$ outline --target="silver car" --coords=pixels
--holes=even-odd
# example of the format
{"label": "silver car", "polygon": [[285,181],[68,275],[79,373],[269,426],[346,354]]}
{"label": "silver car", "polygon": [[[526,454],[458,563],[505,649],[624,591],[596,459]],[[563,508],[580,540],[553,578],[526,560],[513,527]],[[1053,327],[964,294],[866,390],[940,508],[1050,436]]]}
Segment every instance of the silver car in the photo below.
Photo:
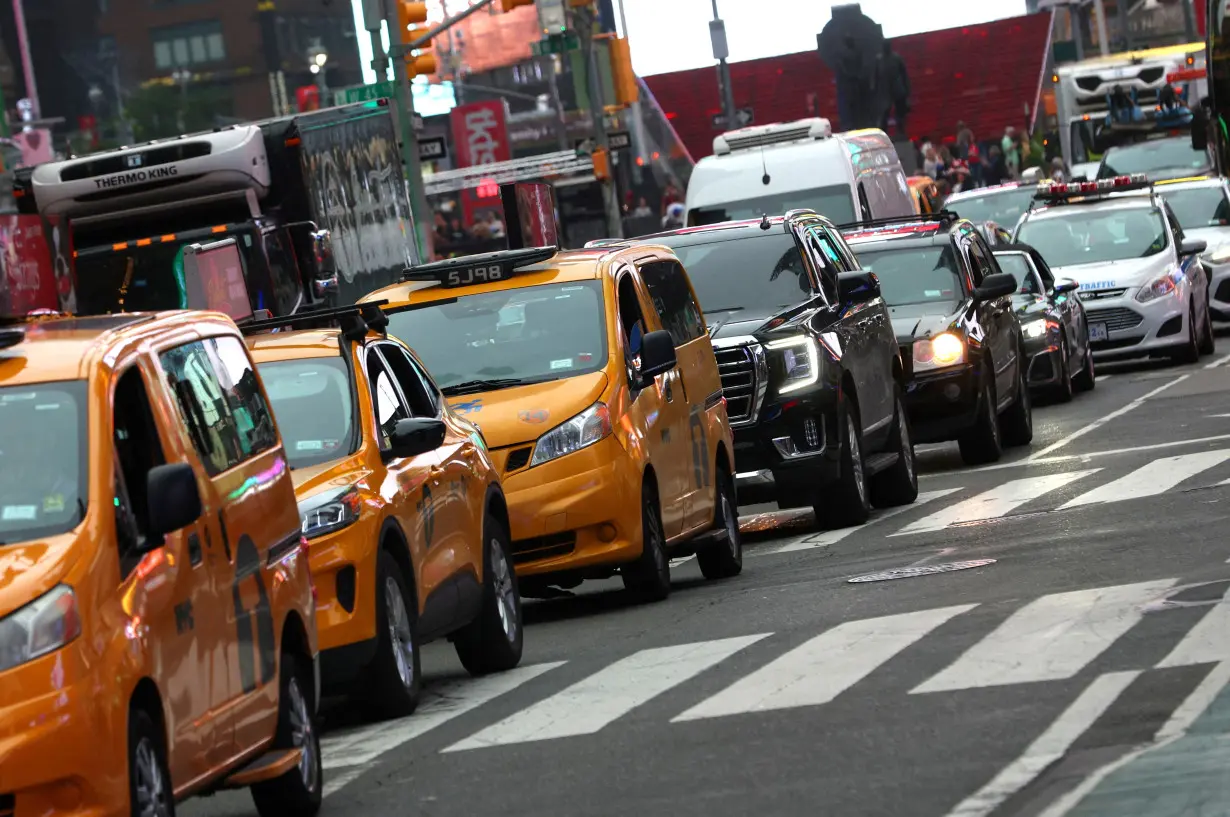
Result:
{"label": "silver car", "polygon": [[1187,237],[1203,240],[1208,244],[1201,258],[1209,279],[1210,312],[1213,322],[1220,324],[1230,324],[1230,182],[1221,177],[1210,176],[1156,184],[1156,188],[1171,206]]}

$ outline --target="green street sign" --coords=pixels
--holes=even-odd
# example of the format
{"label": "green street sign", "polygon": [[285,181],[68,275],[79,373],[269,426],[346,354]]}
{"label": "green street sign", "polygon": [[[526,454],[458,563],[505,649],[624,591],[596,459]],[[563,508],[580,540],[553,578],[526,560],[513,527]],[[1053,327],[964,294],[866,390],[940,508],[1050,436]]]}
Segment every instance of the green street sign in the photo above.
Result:
{"label": "green street sign", "polygon": [[340,105],[373,101],[382,98],[395,98],[394,84],[390,81],[383,81],[373,84],[353,86],[337,90],[335,94],[335,104]]}

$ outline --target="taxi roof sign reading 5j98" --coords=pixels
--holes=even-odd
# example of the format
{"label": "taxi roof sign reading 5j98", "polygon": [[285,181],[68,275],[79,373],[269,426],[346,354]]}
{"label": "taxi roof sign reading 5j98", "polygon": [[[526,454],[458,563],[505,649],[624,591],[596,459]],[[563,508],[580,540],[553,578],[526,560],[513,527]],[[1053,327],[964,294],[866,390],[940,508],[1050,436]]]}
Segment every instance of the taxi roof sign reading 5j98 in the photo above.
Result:
{"label": "taxi roof sign reading 5j98", "polygon": [[557,247],[549,246],[506,250],[445,260],[409,268],[402,277],[407,281],[434,281],[445,287],[455,287],[498,282],[513,276],[519,270],[552,258],[558,252]]}
{"label": "taxi roof sign reading 5j98", "polygon": [[1060,200],[1125,192],[1150,188],[1152,184],[1145,174],[1132,174],[1097,180],[1066,183],[1044,182],[1040,183],[1034,197],[1041,200]]}

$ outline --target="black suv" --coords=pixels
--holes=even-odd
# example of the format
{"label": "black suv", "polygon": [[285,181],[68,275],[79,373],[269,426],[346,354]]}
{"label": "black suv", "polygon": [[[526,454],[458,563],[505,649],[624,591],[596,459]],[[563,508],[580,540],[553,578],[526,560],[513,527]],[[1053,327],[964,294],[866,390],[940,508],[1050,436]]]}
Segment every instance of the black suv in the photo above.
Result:
{"label": "black suv", "polygon": [[814,212],[795,210],[782,217],[710,225],[643,237],[637,242],[669,246],[684,264],[705,314],[719,364],[728,414],[735,433],[738,496],[741,505],[775,500],[782,508],[813,506],[821,525],[844,526],[865,522],[872,507],[910,504],[918,494],[913,445],[902,397],[904,371],[886,307],[875,276],[858,268],[855,258],[834,224]]}
{"label": "black suv", "polygon": [[1004,273],[975,225],[950,211],[935,214],[844,225],[841,229],[864,269],[873,271],[880,281],[907,370],[906,403],[918,442],[958,441],[963,459],[971,465],[998,461],[1004,445],[1026,445],[1033,439],[1032,414],[1025,369],[1028,363],[1022,332],[1011,300],[1018,287],[1013,275]]}

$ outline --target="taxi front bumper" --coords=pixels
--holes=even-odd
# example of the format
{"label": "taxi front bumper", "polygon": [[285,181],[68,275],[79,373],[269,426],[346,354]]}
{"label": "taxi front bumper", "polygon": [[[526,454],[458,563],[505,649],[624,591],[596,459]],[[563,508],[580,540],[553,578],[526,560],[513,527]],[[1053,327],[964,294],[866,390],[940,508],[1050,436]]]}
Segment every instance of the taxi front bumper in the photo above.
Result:
{"label": "taxi front bumper", "polygon": [[[1188,288],[1182,285],[1171,294],[1142,303],[1134,297],[1138,288],[1129,288],[1119,296],[1085,301],[1086,322],[1090,329],[1090,344],[1096,360],[1131,358],[1173,351],[1188,341]],[[1099,327],[1105,327],[1106,333],[1103,339]]]}

